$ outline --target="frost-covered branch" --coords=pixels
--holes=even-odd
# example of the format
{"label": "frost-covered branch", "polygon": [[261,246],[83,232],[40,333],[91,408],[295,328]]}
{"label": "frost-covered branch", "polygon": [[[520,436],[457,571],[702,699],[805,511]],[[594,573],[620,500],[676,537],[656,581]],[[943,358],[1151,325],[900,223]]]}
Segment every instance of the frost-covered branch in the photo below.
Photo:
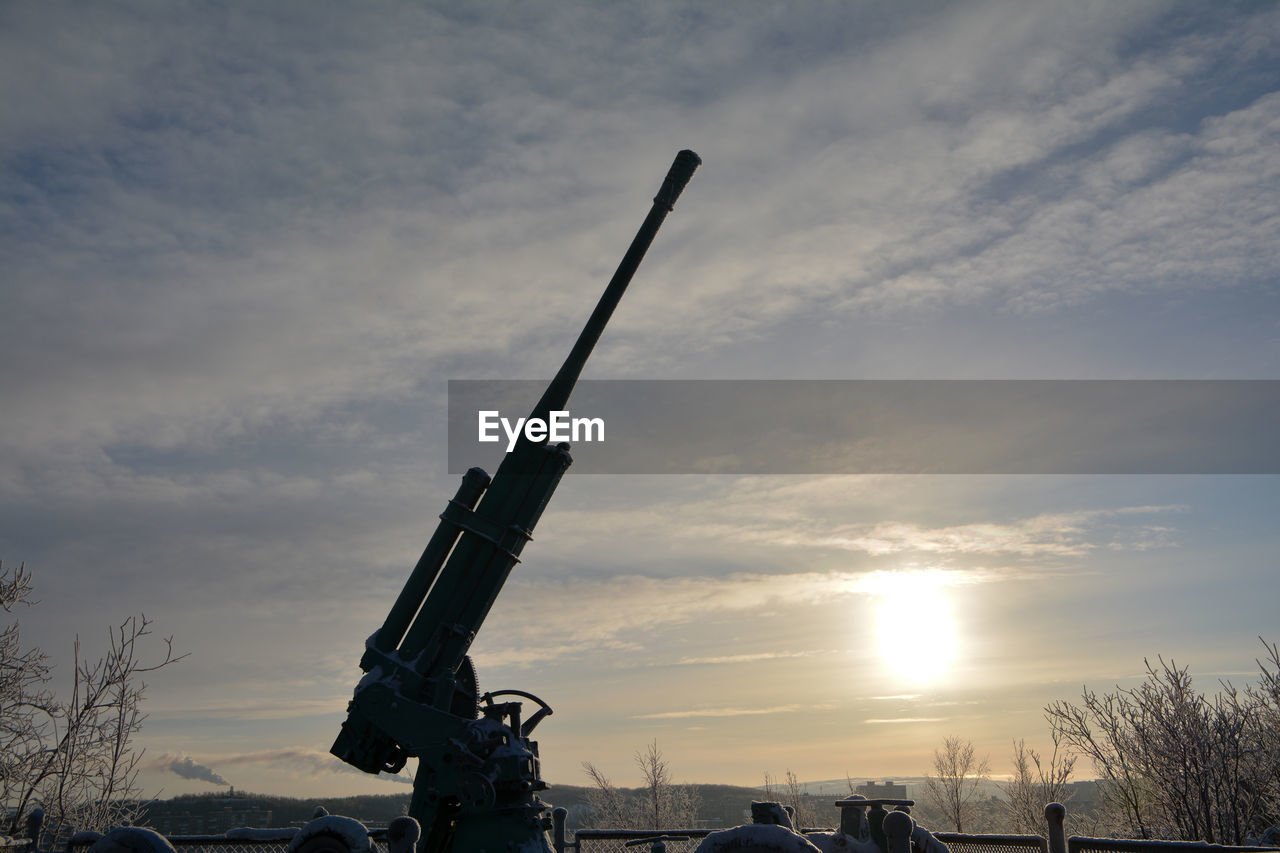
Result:
{"label": "frost-covered branch", "polygon": [[[0,805],[9,811],[11,833],[15,833],[35,805],[44,808],[46,824],[54,833],[74,829],[102,830],[137,818],[137,777],[142,753],[132,743],[146,716],[140,708],[147,686],[141,677],[184,658],[173,651],[172,638],[163,639],[163,653],[152,660],[143,660],[141,647],[151,632],[151,621],[142,615],[129,617],[110,630],[106,654],[97,660],[83,657],[78,636],[75,641],[70,696],[61,701],[48,688],[50,673],[45,654],[38,648],[22,649],[18,623],[9,624],[0,635],[0,794]],[[30,577],[21,566],[16,572],[0,572],[0,603],[8,613],[18,604],[30,604]]]}
{"label": "frost-covered branch", "polygon": [[1102,779],[1102,792],[1122,820],[1117,830],[1139,836],[1240,844],[1280,813],[1280,650],[1264,641],[1268,657],[1258,662],[1261,672],[1258,684],[1243,691],[1224,681],[1215,695],[1207,696],[1195,689],[1188,668],[1157,658],[1156,665],[1147,660],[1146,677],[1140,685],[1100,696],[1085,688],[1080,705],[1059,700],[1044,709],[1054,733],[1074,754],[1089,758]]}
{"label": "frost-covered branch", "polygon": [[970,824],[969,831],[973,831],[971,818],[981,781],[987,779],[990,774],[989,758],[978,759],[972,742],[958,737],[947,737],[940,749],[934,751],[934,775],[926,777],[925,784],[926,793],[942,813],[949,824],[954,825],[956,832],[966,832],[965,825]]}
{"label": "frost-covered branch", "polygon": [[1061,736],[1055,732],[1053,738],[1053,750],[1046,761],[1039,752],[1026,746],[1025,741],[1020,739],[1013,742],[1013,775],[1006,788],[1009,817],[1014,831],[1027,834],[1042,834],[1044,830],[1044,808],[1050,802],[1067,803],[1072,793],[1070,782],[1076,760],[1075,756],[1065,754],[1062,748]]}

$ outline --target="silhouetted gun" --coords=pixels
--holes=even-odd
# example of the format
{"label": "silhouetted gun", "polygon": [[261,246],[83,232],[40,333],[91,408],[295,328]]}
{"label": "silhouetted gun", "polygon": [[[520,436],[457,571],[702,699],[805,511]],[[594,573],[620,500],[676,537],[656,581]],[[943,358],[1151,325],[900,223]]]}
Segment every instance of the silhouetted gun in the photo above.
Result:
{"label": "silhouetted gun", "polygon": [[[469,469],[382,627],[371,636],[359,666],[367,673],[357,686],[332,754],[368,773],[399,772],[409,757],[419,758],[410,812],[422,825],[421,853],[483,850],[551,851],[544,832],[550,825],[536,792],[547,788],[539,774],[537,745],[528,736],[552,709],[532,694],[510,690],[481,695],[468,650],[571,460],[567,445],[532,442],[522,433],[515,447],[505,456],[492,479],[478,467]],[[691,150],[679,152],[644,222],[565,361],[529,416],[547,421],[552,411],[563,411],[584,364],[663,221],[701,161]],[[522,723],[520,701],[494,701],[507,695],[535,701],[539,709]]]}

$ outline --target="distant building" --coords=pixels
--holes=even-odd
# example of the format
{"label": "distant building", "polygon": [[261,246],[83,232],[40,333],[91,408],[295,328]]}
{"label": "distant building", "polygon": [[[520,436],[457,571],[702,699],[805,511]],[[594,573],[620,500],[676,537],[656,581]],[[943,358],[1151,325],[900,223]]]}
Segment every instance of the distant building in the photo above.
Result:
{"label": "distant building", "polygon": [[897,784],[890,780],[886,780],[882,783],[869,781],[855,788],[855,793],[870,799],[907,799],[905,784]]}

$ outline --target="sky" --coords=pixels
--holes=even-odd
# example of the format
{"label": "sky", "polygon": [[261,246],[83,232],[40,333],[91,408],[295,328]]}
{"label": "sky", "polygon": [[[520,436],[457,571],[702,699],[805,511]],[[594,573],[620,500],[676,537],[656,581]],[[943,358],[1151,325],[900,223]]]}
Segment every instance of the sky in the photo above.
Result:
{"label": "sky", "polygon": [[[446,464],[449,380],[546,379],[556,370],[634,233],[677,150],[690,147],[705,160],[657,238],[583,376],[603,380],[1280,379],[1280,7],[1250,3],[689,3],[54,3],[0,5],[0,318],[0,561],[32,571],[39,607],[21,614],[23,634],[66,668],[77,633],[91,653],[122,618],[142,612],[187,658],[148,677],[142,784],[147,795],[236,788],[306,797],[408,790],[404,781],[363,775],[330,757],[366,638],[380,624],[459,481]],[[967,737],[1005,773],[1014,739],[1046,747],[1045,704],[1132,683],[1158,655],[1190,667],[1201,687],[1248,680],[1276,627],[1279,484],[1274,473],[849,474],[821,467],[794,473],[567,474],[472,648],[482,688],[530,690],[555,709],[536,731],[548,782],[585,785],[588,760],[623,786],[639,781],[632,755],[656,739],[678,780],[758,785],[791,769],[802,780],[923,775],[945,736]]]}

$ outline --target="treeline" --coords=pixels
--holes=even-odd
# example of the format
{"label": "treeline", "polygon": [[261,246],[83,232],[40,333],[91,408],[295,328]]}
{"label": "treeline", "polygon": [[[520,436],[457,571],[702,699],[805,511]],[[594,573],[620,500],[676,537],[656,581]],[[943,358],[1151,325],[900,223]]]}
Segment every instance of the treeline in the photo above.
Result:
{"label": "treeline", "polygon": [[[170,799],[152,801],[148,806],[144,823],[161,824],[176,815],[184,814],[216,816],[229,811],[228,804],[234,804],[231,813],[270,812],[273,826],[300,825],[311,819],[318,805],[330,813],[351,817],[371,826],[385,825],[391,820],[407,813],[411,795],[407,793],[334,797],[298,798],[238,791],[232,796],[223,791],[179,795]],[[761,789],[717,784],[696,784],[688,787],[695,789],[699,807],[695,820],[697,826],[716,828],[733,826],[743,823],[751,801],[762,799]],[[570,830],[592,826],[591,787],[554,784],[541,797],[552,806],[566,808]],[[617,789],[625,799],[638,801],[644,793],[640,788]],[[210,832],[219,833],[234,827],[210,827]]]}
{"label": "treeline", "polygon": [[[236,812],[255,811],[271,813],[271,822],[276,826],[300,825],[312,819],[318,806],[330,813],[350,816],[370,825],[384,825],[395,818],[407,813],[410,798],[408,793],[340,797],[296,798],[277,795],[237,791],[233,795],[220,791],[179,795],[167,800],[157,800],[149,803],[145,820],[153,822],[178,813],[203,814],[216,814],[226,810],[228,803],[234,803]],[[224,831],[233,827],[228,826],[217,831]]]}

